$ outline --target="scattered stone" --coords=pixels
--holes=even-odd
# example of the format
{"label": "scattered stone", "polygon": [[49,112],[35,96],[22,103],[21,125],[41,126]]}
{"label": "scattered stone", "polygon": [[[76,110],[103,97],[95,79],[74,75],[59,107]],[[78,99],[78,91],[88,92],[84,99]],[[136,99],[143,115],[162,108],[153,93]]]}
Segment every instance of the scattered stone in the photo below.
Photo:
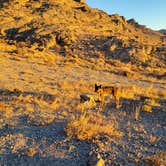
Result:
{"label": "scattered stone", "polygon": [[83,93],[80,95],[80,102],[83,103],[87,101],[92,101],[97,102],[99,100],[97,96],[95,95]]}
{"label": "scattered stone", "polygon": [[26,155],[30,157],[32,157],[36,154],[36,150],[34,148],[30,148],[26,150],[28,151],[25,152],[25,156]]}
{"label": "scattered stone", "polygon": [[105,166],[105,163],[100,154],[95,152],[90,152],[89,156],[88,165],[89,166]]}

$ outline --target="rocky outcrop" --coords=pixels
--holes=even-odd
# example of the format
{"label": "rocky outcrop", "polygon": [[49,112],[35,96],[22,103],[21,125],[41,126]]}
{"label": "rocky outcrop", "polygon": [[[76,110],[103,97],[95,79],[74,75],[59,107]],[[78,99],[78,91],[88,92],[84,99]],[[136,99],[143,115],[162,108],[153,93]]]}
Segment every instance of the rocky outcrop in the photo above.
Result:
{"label": "rocky outcrop", "polygon": [[69,46],[75,43],[77,39],[74,33],[73,33],[69,30],[64,30],[63,32],[63,30],[59,32],[58,33],[56,37],[56,41],[59,45],[64,46]]}
{"label": "rocky outcrop", "polygon": [[85,3],[85,0],[74,0],[74,1],[82,3]]}

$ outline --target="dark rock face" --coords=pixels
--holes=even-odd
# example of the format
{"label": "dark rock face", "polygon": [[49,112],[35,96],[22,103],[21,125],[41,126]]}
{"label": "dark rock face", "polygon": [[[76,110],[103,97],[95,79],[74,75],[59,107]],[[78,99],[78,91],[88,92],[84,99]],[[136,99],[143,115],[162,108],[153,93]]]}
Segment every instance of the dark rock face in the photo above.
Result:
{"label": "dark rock face", "polygon": [[82,3],[85,3],[85,0],[74,0],[74,1]]}
{"label": "dark rock face", "polygon": [[166,34],[166,29],[162,29],[160,30],[158,31],[164,34]]}

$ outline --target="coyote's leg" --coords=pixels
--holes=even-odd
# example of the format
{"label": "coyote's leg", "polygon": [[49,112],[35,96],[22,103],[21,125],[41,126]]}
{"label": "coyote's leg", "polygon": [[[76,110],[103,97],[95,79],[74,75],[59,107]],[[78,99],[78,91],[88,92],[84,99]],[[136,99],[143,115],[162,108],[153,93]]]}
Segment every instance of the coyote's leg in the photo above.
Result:
{"label": "coyote's leg", "polygon": [[121,105],[120,104],[120,97],[119,96],[115,96],[116,108],[119,109]]}
{"label": "coyote's leg", "polygon": [[100,103],[101,109],[104,105],[105,101],[104,100],[104,96],[102,91],[99,92]]}
{"label": "coyote's leg", "polygon": [[114,90],[113,94],[115,99],[116,107],[118,110],[120,107],[120,94],[118,93],[120,93],[118,88],[114,88]]}

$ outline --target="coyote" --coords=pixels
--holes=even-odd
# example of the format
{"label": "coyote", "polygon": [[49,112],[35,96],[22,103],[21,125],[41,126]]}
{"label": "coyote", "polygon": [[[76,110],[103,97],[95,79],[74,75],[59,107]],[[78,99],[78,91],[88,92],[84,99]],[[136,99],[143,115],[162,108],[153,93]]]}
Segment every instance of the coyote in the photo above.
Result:
{"label": "coyote", "polygon": [[116,108],[120,108],[120,98],[122,93],[128,89],[128,87],[111,86],[104,86],[96,84],[95,85],[95,92],[97,92],[99,96],[99,100],[100,100],[102,107],[104,104],[105,100],[105,96],[107,96],[112,95],[115,99],[116,104]]}

